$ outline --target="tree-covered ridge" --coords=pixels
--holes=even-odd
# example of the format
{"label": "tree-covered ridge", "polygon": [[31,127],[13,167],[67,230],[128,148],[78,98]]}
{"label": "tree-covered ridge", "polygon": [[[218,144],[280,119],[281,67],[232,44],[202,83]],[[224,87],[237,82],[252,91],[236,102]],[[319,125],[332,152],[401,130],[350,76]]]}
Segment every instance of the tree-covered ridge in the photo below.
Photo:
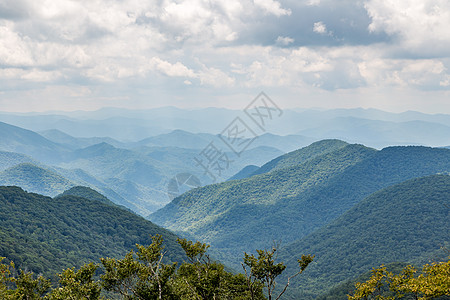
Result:
{"label": "tree-covered ridge", "polygon": [[247,178],[252,176],[253,173],[259,169],[259,167],[254,165],[249,165],[247,166],[246,166],[237,173],[228,179],[228,181],[231,180],[238,180]]}
{"label": "tree-covered ridge", "polygon": [[38,194],[28,193],[17,187],[0,187],[0,233],[2,237],[0,247],[0,255],[14,261],[21,268],[26,268],[37,273],[56,273],[67,267],[78,267],[89,261],[96,261],[101,257],[120,257],[124,255],[138,243],[146,244],[150,242],[148,235],[163,234],[167,248],[172,253],[168,258],[174,261],[179,261],[182,257],[182,250],[176,242],[176,236],[172,233],[155,225],[141,217],[117,207],[75,196],[63,196],[52,199]]}
{"label": "tree-covered ridge", "polygon": [[294,285],[303,287],[297,291],[301,294],[317,295],[334,285],[365,272],[384,263],[399,262],[418,262],[422,264],[430,259],[439,261],[445,260],[448,255],[445,251],[439,251],[440,247],[447,245],[450,240],[450,222],[448,205],[450,197],[450,175],[433,175],[426,177],[413,179],[387,188],[377,192],[364,199],[336,220],[302,239],[286,246],[280,253],[279,259],[287,262],[288,266],[296,263],[289,258],[299,253],[316,253],[315,263]]}
{"label": "tree-covered ridge", "polygon": [[265,164],[250,175],[257,175],[284,168],[298,165],[321,155],[328,153],[346,146],[348,143],[340,140],[331,139],[327,140],[322,140],[305,147],[288,153],[278,157]]}
{"label": "tree-covered ridge", "polygon": [[213,250],[218,249],[226,255],[219,258],[231,263],[230,259],[243,251],[260,247],[272,240],[282,240],[285,244],[299,239],[334,220],[360,201],[376,191],[409,179],[440,173],[446,173],[450,168],[450,151],[445,149],[422,147],[392,147],[377,151],[357,145],[348,146],[320,156],[296,167],[287,168],[241,180],[208,186],[188,192],[177,198],[164,208],[152,215],[150,219],[173,230],[188,231],[196,238],[211,244]]}
{"label": "tree-covered ridge", "polygon": [[[295,210],[286,210],[285,202],[301,195],[307,195],[318,186],[322,186],[328,180],[355,164],[375,154],[375,150],[359,145],[349,145],[333,152],[321,155],[302,164],[241,180],[232,181],[208,186],[190,191],[175,199],[164,208],[151,215],[150,219],[161,225],[173,230],[185,231],[215,246],[220,245],[224,247],[236,249],[235,256],[247,249],[262,247],[274,239],[295,240],[299,234],[296,225],[303,221],[295,216]],[[273,222],[261,222],[269,218],[277,217],[285,220],[279,223]],[[285,221],[293,221],[286,227]]]}
{"label": "tree-covered ridge", "polygon": [[0,171],[3,171],[7,169],[15,166],[22,163],[29,163],[38,164],[38,162],[26,155],[18,153],[12,152],[0,151]]}
{"label": "tree-covered ridge", "polygon": [[69,196],[75,196],[87,199],[94,201],[99,201],[106,204],[111,205],[116,205],[106,197],[98,192],[92,189],[92,188],[81,186],[75,186],[65,191],[61,194],[56,197]]}
{"label": "tree-covered ridge", "polygon": [[0,172],[0,185],[7,186],[19,186],[28,191],[49,196],[55,196],[74,186],[75,184],[59,174],[51,170],[29,163],[22,163]]}

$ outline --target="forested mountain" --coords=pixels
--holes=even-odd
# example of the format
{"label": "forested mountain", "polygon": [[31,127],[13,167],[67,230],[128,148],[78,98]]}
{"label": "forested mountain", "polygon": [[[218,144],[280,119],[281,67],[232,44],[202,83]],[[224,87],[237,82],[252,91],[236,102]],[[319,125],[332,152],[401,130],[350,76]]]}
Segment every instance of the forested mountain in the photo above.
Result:
{"label": "forested mountain", "polygon": [[17,187],[0,187],[0,241],[0,255],[14,261],[19,268],[30,270],[36,273],[55,274],[63,269],[73,266],[77,267],[89,261],[99,262],[99,257],[123,257],[130,250],[134,248],[136,243],[147,245],[151,243],[150,235],[162,234],[171,260],[179,260],[183,257],[182,250],[176,242],[176,235],[126,210],[94,200],[90,200],[75,196],[62,196],[54,198],[47,197],[37,194],[27,193]]}
{"label": "forested mountain", "polygon": [[30,163],[23,163],[0,172],[0,185],[6,186],[10,186],[12,185],[21,187],[29,192],[37,193],[49,196],[55,196],[74,186],[75,184],[69,180],[55,172],[35,165]]}
{"label": "forested mountain", "polygon": [[[21,150],[25,149],[25,153],[33,154],[39,152],[38,158],[44,158],[43,163],[34,157],[28,157],[22,154],[2,151],[0,155],[0,161],[1,169],[12,167],[19,163],[29,162],[65,177],[75,185],[81,185],[95,188],[105,194],[116,203],[125,206],[142,215],[146,215],[160,208],[170,200],[168,193],[168,182],[179,173],[189,173],[199,178],[202,184],[208,184],[215,180],[219,182],[227,179],[241,169],[244,165],[255,164],[260,165],[282,154],[281,150],[266,146],[260,146],[248,149],[238,157],[227,148],[218,149],[230,158],[226,166],[214,179],[193,159],[199,156],[205,146],[211,142],[220,140],[217,136],[208,134],[193,134],[182,131],[176,131],[168,135],[155,137],[156,141],[163,144],[168,143],[195,145],[195,149],[172,147],[153,147],[143,146],[138,143],[121,143],[109,138],[76,138],[57,130],[45,131],[46,135],[59,143],[50,141],[31,131],[2,123],[0,127],[0,133],[5,139],[0,142],[0,150]],[[53,191],[38,189],[36,185],[52,185],[53,182],[36,182],[31,173],[23,179],[12,173],[5,173],[3,179],[4,184],[17,185],[29,190],[53,196],[68,188],[68,186],[60,187]],[[102,140],[110,141],[116,145],[121,145],[129,149],[119,148],[105,142],[92,145],[93,142]],[[203,137],[204,144],[200,143],[192,137]],[[179,135],[186,136],[185,142]],[[40,176],[41,180],[50,178]],[[90,146],[78,148],[86,144]],[[7,179],[8,174],[12,176]]]}
{"label": "forested mountain", "polygon": [[[333,152],[316,157],[302,164],[241,180],[230,181],[190,191],[175,199],[165,207],[151,215],[150,219],[160,225],[176,231],[185,231],[204,241],[209,243],[218,248],[231,250],[234,256],[239,257],[242,251],[266,246],[273,239],[281,239],[285,241],[292,241],[307,233],[315,227],[320,221],[309,222],[308,211],[319,209],[309,204],[308,197],[332,177],[337,175],[353,165],[375,154],[375,150],[358,145],[349,145]],[[297,218],[298,211],[302,211],[303,218]],[[294,210],[289,204],[296,206]]]}
{"label": "forested mountain", "polygon": [[[146,215],[160,208],[169,201],[167,186],[170,179],[180,173],[188,172],[198,177],[203,184],[211,183],[212,179],[207,175],[194,159],[202,151],[197,149],[184,149],[173,147],[140,147],[136,151],[118,148],[106,143],[102,143],[73,151],[65,162],[60,163],[59,166],[68,169],[82,169],[108,185],[129,202],[138,208],[131,207],[125,203],[120,203],[126,205],[141,215]],[[246,151],[239,157],[234,158],[233,153],[228,152],[231,162],[228,169],[222,171],[223,180],[235,173],[240,167],[249,163],[262,163],[283,153],[275,148],[263,147],[258,147]]]}
{"label": "forested mountain", "polygon": [[339,140],[323,140],[314,143],[308,146],[286,154],[278,157],[263,165],[260,169],[255,171],[252,175],[263,174],[275,170],[293,166],[301,164],[313,158],[333,151],[348,145],[347,143]]}
{"label": "forested mountain", "polygon": [[229,180],[235,180],[247,178],[252,176],[253,173],[259,169],[260,169],[260,167],[253,165],[249,165],[245,167],[237,173],[228,179]]}
{"label": "forested mountain", "polygon": [[[211,243],[214,248],[226,253],[222,258],[239,257],[242,252],[267,246],[273,240],[282,240],[284,244],[299,239],[337,218],[365,197],[379,190],[412,178],[450,171],[450,151],[446,149],[439,149],[423,147],[392,147],[377,151],[358,145],[349,145],[329,153],[316,157],[297,166],[282,169],[240,180],[210,186],[190,191],[175,199],[164,208],[152,214],[149,218],[158,224],[179,232],[188,232],[204,242]],[[236,267],[239,261],[234,261]]]}
{"label": "forested mountain", "polygon": [[53,142],[32,131],[0,122],[0,150],[4,151],[15,152],[28,155],[38,160],[42,160],[44,162],[53,162],[62,157],[70,150],[61,145]]}
{"label": "forested mountain", "polygon": [[2,171],[22,163],[31,163],[37,165],[38,163],[37,161],[30,157],[26,155],[18,153],[12,152],[10,152],[0,151],[0,171]]}
{"label": "forested mountain", "polygon": [[449,245],[450,239],[450,209],[448,205],[450,197],[450,175],[433,175],[426,177],[412,179],[374,193],[361,201],[334,221],[302,239],[286,246],[279,252],[279,259],[292,268],[297,264],[295,258],[301,254],[312,253],[316,255],[314,264],[300,277],[293,281],[293,285],[297,287],[297,296],[303,294],[316,295],[334,285],[384,264],[395,262],[413,262],[419,265],[432,261],[438,261],[445,260],[449,254],[440,248]]}
{"label": "forested mountain", "polygon": [[61,194],[56,197],[69,196],[74,196],[83,198],[94,201],[99,201],[105,204],[114,206],[117,204],[115,204],[110,200],[106,197],[98,192],[88,187],[80,186],[75,186],[65,191]]}

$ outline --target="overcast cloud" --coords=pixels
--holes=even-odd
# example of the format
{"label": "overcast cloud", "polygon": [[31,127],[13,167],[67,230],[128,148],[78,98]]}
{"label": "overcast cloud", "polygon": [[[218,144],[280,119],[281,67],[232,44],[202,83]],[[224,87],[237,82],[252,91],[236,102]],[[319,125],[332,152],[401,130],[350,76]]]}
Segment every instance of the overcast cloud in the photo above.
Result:
{"label": "overcast cloud", "polygon": [[374,0],[360,1],[304,0],[230,0],[224,1],[188,0],[0,0],[0,111],[26,111],[94,109],[106,106],[130,107],[155,107],[169,105],[184,107],[216,106],[241,108],[260,91],[264,91],[284,107],[374,107],[392,111],[419,110],[427,112],[450,112],[450,2],[446,0]]}

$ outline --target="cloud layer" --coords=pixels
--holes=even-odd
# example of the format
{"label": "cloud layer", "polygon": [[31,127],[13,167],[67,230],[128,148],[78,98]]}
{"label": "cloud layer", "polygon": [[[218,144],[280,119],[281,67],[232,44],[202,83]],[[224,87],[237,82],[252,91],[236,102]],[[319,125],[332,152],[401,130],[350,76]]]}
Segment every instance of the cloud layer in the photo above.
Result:
{"label": "cloud layer", "polygon": [[0,0],[0,110],[39,110],[39,102],[43,109],[96,108],[102,106],[129,105],[158,106],[182,103],[183,99],[193,106],[212,106],[220,102],[223,96],[234,100],[237,107],[244,96],[259,90],[269,90],[290,106],[305,106],[296,100],[299,93],[318,101],[309,105],[328,105],[333,94],[353,98],[352,106],[365,106],[357,99],[376,90],[383,97],[375,106],[388,105],[391,91],[405,91],[402,101],[404,110],[408,109],[408,96],[417,91],[435,98],[439,111],[450,91],[450,2],[443,0],[415,0],[401,1],[379,0],[356,1],[230,0],[226,1],[186,0],[151,0],[147,1],[127,0],[34,1],[30,0]]}

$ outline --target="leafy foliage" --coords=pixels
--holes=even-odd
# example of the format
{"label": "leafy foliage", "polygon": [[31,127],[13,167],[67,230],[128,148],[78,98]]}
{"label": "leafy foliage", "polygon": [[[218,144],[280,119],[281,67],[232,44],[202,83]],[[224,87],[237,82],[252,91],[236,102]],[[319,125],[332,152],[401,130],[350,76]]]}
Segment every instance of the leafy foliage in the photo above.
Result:
{"label": "leafy foliage", "polygon": [[[371,299],[390,300],[402,298],[406,295],[413,295],[414,299],[423,300],[430,299],[434,299],[445,295],[450,296],[450,259],[446,262],[428,264],[424,265],[421,274],[416,277],[417,269],[410,265],[406,266],[400,274],[396,275],[387,271],[385,266],[372,269],[372,276],[365,282],[359,282],[355,284],[356,290],[353,295],[348,296],[348,300]],[[390,293],[383,290],[382,286],[389,286]]]}
{"label": "leafy foliage", "polygon": [[176,236],[172,233],[155,225],[141,217],[117,207],[105,204],[99,201],[94,201],[74,196],[61,196],[54,199],[37,194],[27,193],[17,187],[0,187],[0,255],[14,261],[18,267],[50,276],[70,267],[79,267],[90,261],[96,261],[100,256],[116,258],[125,255],[136,243],[145,244],[149,242],[149,234],[160,234],[164,236],[166,248],[170,250],[169,259],[173,261],[181,261],[183,257],[183,252],[181,248],[176,242]]}
{"label": "leafy foliage", "polygon": [[[265,285],[269,300],[271,300],[276,286],[276,278],[283,273],[286,267],[283,263],[275,263],[275,255],[277,248],[273,246],[272,250],[256,250],[258,254],[258,257],[245,253],[243,267],[247,278],[247,282],[251,291],[252,291],[253,287],[259,283]],[[313,260],[315,256],[307,255],[302,255],[301,259],[297,259],[299,266],[299,271],[287,278],[287,283],[275,299],[279,299],[284,293],[288,287],[291,279],[302,273]],[[247,266],[249,269],[247,272]]]}
{"label": "leafy foliage", "polygon": [[137,252],[131,251],[122,259],[102,258],[103,272],[99,282],[93,278],[98,266],[92,263],[86,264],[77,271],[73,268],[67,269],[60,274],[59,285],[50,290],[50,281],[40,276],[35,280],[32,273],[22,273],[17,277],[11,275],[15,264],[6,265],[0,263],[0,297],[7,300],[28,299],[63,300],[68,299],[102,299],[102,287],[115,298],[146,300],[155,299],[265,299],[262,290],[262,282],[252,285],[251,294],[245,278],[242,274],[233,274],[224,270],[224,266],[216,262],[211,262],[206,254],[208,245],[197,242],[193,243],[184,239],[177,239],[183,248],[188,259],[176,270],[177,263],[166,264],[162,261],[165,254],[162,236],[156,235],[152,237],[152,242],[149,246],[137,245]]}

